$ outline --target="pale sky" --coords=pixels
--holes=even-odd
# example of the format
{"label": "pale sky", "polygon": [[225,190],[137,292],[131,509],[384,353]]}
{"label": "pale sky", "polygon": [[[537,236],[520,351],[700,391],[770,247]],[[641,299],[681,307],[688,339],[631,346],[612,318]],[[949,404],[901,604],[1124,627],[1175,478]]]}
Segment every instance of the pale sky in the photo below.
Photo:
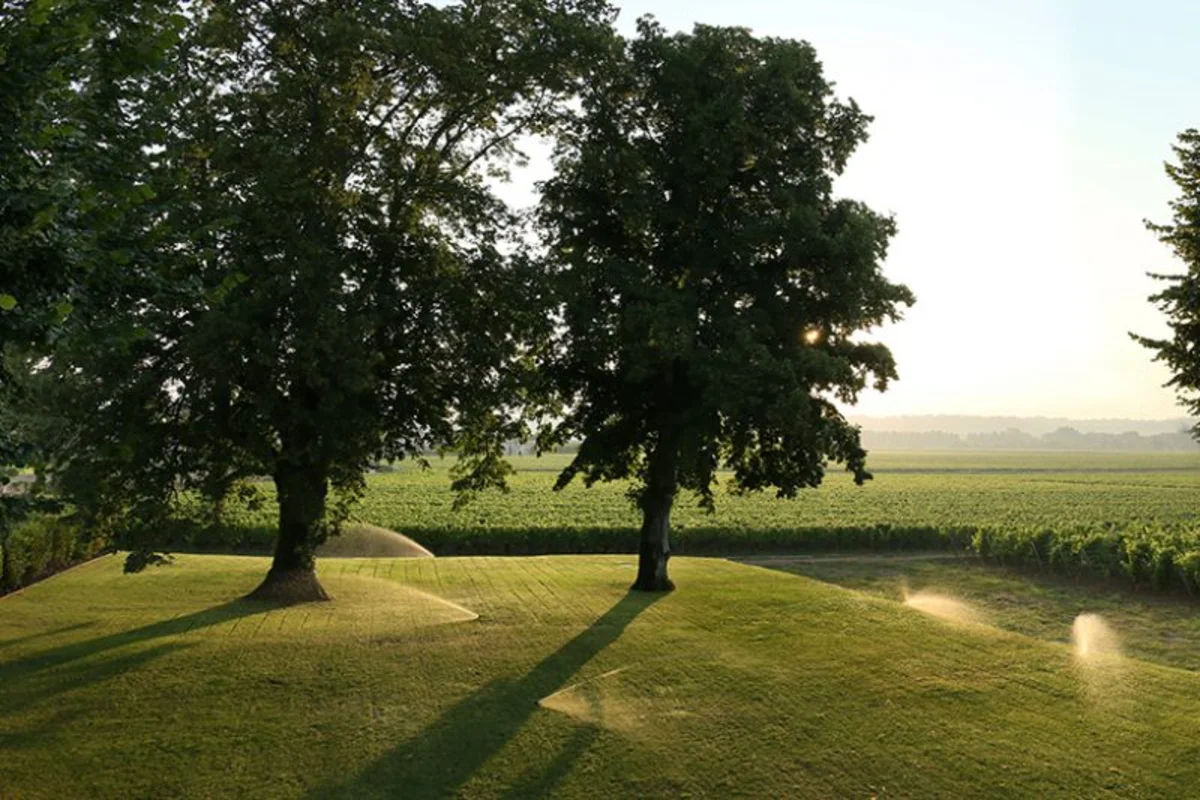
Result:
{"label": "pale sky", "polygon": [[939,413],[1153,418],[1182,416],[1171,391],[1160,387],[1168,375],[1126,332],[1163,334],[1163,317],[1145,299],[1156,287],[1143,273],[1181,270],[1141,220],[1169,221],[1167,203],[1176,192],[1161,167],[1179,130],[1200,126],[1200,58],[1196,58],[1200,3],[1195,0],[1072,0],[633,0],[621,3],[620,29],[631,33],[636,16],[652,12],[669,30],[690,29],[694,22],[750,27],[755,33],[809,40],[841,97],[852,97],[874,118],[870,140],[854,155],[837,191],[896,215],[899,228],[884,272],[910,286],[919,299],[904,321],[877,332],[897,357],[901,379],[885,394],[867,393],[855,411],[875,415]]}

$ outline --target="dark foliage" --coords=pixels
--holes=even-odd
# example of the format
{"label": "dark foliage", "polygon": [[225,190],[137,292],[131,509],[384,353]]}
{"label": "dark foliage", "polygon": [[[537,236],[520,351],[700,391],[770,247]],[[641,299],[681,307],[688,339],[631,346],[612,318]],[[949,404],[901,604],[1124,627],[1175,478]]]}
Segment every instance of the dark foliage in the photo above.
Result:
{"label": "dark foliage", "polygon": [[95,226],[95,244],[65,249],[86,266],[60,289],[70,312],[57,321],[51,346],[27,354],[19,369],[45,422],[35,433],[48,450],[48,471],[96,526],[110,525],[122,545],[136,551],[132,567],[145,562],[180,490],[200,490],[216,507],[250,475],[272,475],[280,498],[280,526],[272,575],[312,570],[314,549],[344,515],[369,463],[451,446],[464,456],[456,485],[466,493],[503,481],[502,442],[518,434],[530,348],[548,333],[538,265],[524,256],[516,218],[491,192],[486,178],[503,174],[524,134],[550,130],[590,62],[606,50],[610,12],[600,0],[468,2],[442,6],[392,0],[353,3],[215,1],[146,22],[162,35],[154,69],[113,81],[96,66],[87,70],[112,97],[99,128],[78,114],[81,135],[127,157],[112,176],[125,190],[95,197],[114,219]]}
{"label": "dark foliage", "polygon": [[834,402],[852,403],[867,385],[882,390],[897,372],[887,347],[861,340],[858,334],[898,315],[914,299],[907,288],[887,281],[880,268],[896,225],[859,202],[834,197],[833,182],[865,135],[869,119],[854,103],[835,100],[813,48],[804,42],[754,37],[744,29],[697,26],[692,34],[670,35],[647,18],[617,60],[588,87],[578,124],[562,137],[556,155],[557,175],[546,183],[540,214],[565,311],[561,348],[547,370],[567,409],[548,442],[582,438],[578,453],[558,482],[561,487],[579,475],[588,483],[634,477],[644,518],[639,588],[667,589],[669,511],[678,487],[691,491],[711,507],[717,466],[732,468],[734,490],[751,491],[774,487],[781,498],[821,483],[828,460],[843,462],[860,483],[869,478],[857,428],[848,423]]}

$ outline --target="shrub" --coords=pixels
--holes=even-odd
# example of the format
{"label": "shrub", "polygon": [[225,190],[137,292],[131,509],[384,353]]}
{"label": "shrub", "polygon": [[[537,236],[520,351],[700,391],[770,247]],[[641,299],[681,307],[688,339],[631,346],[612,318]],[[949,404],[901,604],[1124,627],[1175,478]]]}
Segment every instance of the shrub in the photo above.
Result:
{"label": "shrub", "polygon": [[66,516],[37,513],[30,515],[10,529],[0,545],[0,592],[12,591],[69,566],[94,554],[94,545],[81,537],[79,527]]}

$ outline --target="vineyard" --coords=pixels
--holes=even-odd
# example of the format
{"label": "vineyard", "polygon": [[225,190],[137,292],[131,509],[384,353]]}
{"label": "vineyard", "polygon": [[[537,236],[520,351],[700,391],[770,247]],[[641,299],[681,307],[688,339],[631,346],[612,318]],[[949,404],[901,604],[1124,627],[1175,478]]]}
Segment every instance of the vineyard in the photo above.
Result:
{"label": "vineyard", "polygon": [[[779,500],[770,493],[737,497],[719,486],[716,513],[708,514],[686,495],[679,499],[673,518],[675,548],[684,554],[876,549],[972,549],[985,557],[1063,571],[1125,576],[1138,583],[1192,590],[1200,586],[1200,457],[1194,454],[1015,453],[880,453],[871,459],[876,479],[859,488],[842,472],[832,471],[821,488],[804,492],[794,500]],[[354,511],[356,519],[406,533],[439,555],[574,552],[629,552],[635,549],[638,518],[622,484],[572,485],[557,493],[551,487],[568,456],[516,457],[508,493],[486,493],[455,511],[445,461],[434,460],[428,469],[407,462],[369,477],[367,495]],[[226,529],[198,534],[195,543],[208,550],[223,546],[250,551],[265,549],[273,532],[275,505],[267,501],[254,511],[244,506],[226,508]],[[269,501],[270,483],[259,485]]]}

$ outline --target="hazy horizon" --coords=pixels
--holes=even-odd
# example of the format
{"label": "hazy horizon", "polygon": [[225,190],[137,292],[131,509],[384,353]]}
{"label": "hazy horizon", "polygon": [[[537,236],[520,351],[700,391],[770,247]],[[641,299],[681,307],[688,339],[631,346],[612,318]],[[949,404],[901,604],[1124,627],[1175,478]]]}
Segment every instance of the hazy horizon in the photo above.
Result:
{"label": "hazy horizon", "polygon": [[[1168,202],[1176,192],[1161,168],[1179,131],[1200,125],[1200,114],[1176,99],[1190,96],[1200,77],[1189,32],[1200,30],[1200,4],[1157,0],[1132,7],[1114,2],[1048,4],[1031,0],[965,3],[942,0],[846,0],[840,3],[690,0],[621,1],[620,30],[631,33],[637,16],[651,12],[671,30],[690,29],[695,22],[744,25],[759,33],[812,42],[840,96],[854,98],[874,118],[870,140],[854,155],[837,191],[897,216],[899,231],[884,269],[889,277],[909,284],[919,299],[904,321],[877,333],[897,357],[901,379],[885,394],[866,392],[853,415],[965,414],[1102,418],[1160,418],[1184,416],[1171,391],[1162,387],[1169,374],[1126,334],[1163,335],[1163,316],[1145,300],[1157,287],[1144,273],[1180,271],[1181,266],[1142,224],[1142,219],[1169,220]],[[544,152],[535,151],[533,167],[504,193],[514,200],[528,199],[530,181],[545,174]]]}
{"label": "hazy horizon", "polygon": [[1190,431],[1196,421],[1182,415],[1159,418],[1141,418],[1119,417],[1091,418],[1051,416],[973,415],[951,414],[871,415],[857,413],[852,409],[847,417],[866,432],[883,433],[947,433],[959,435],[1000,433],[1013,430],[1037,436],[1055,431],[1061,428],[1072,428],[1081,433],[1102,433],[1115,435],[1133,432],[1143,436]]}

